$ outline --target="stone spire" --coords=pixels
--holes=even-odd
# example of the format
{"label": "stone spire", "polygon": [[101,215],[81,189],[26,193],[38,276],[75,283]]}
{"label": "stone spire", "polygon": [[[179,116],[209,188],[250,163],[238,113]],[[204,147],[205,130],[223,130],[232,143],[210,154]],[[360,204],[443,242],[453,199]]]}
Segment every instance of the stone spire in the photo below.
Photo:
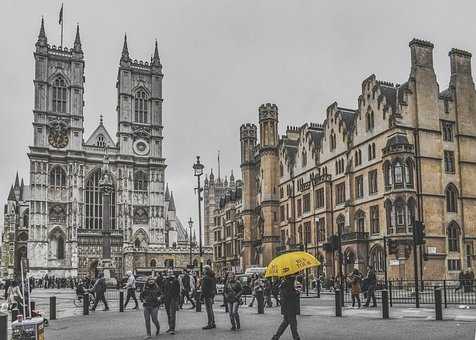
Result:
{"label": "stone spire", "polygon": [[210,184],[214,183],[214,179],[213,168],[211,169],[210,178]]}
{"label": "stone spire", "polygon": [[224,181],[224,186],[227,187],[228,187],[228,180],[226,175]]}
{"label": "stone spire", "polygon": [[171,198],[170,197],[169,191],[168,184],[166,184],[165,199],[165,201],[167,201]]}
{"label": "stone spire", "polygon": [[14,188],[15,190],[20,189],[20,184],[18,172],[17,171],[16,175]]}
{"label": "stone spire", "polygon": [[20,195],[19,200],[22,201],[23,201],[24,193],[24,182],[22,177],[20,187]]}
{"label": "stone spire", "polygon": [[170,194],[170,199],[168,209],[168,211],[176,211],[174,200],[173,193],[172,191]]}
{"label": "stone spire", "polygon": [[79,24],[77,24],[76,34],[74,44],[73,50],[78,53],[82,53],[82,49],[80,37],[79,28]]}
{"label": "stone spire", "polygon": [[8,201],[15,201],[16,199],[14,191],[14,189],[13,184],[10,189],[8,197]]}
{"label": "stone spire", "polygon": [[42,16],[40,31],[36,45],[38,47],[43,46],[41,47],[47,46],[47,38],[45,33],[44,24],[44,20]]}
{"label": "stone spire", "polygon": [[130,60],[127,43],[127,36],[125,33],[124,38],[123,48],[122,50],[121,61],[125,62],[129,62]]}
{"label": "stone spire", "polygon": [[151,61],[151,65],[154,66],[161,66],[159,54],[158,49],[158,43],[156,38],[155,42],[155,46],[154,55]]}

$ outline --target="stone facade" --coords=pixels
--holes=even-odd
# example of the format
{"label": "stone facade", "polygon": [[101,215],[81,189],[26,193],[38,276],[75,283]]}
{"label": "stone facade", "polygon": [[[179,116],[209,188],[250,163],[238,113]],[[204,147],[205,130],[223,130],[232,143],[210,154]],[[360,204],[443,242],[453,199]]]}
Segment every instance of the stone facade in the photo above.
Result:
{"label": "stone facade", "polygon": [[[33,120],[34,142],[28,155],[30,162],[30,186],[15,183],[5,208],[5,226],[3,238],[3,251],[4,274],[13,275],[21,257],[28,257],[31,274],[37,276],[54,275],[59,277],[93,275],[102,256],[102,211],[103,195],[99,184],[103,163],[107,159],[112,176],[111,219],[111,256],[118,276],[128,270],[145,271],[172,266],[183,266],[189,262],[189,237],[177,217],[173,195],[165,184],[165,160],[162,154],[163,132],[162,117],[162,69],[156,41],[154,55],[149,62],[132,60],[129,55],[127,40],[125,36],[117,77],[117,141],[113,140],[101,121],[86,142],[83,136],[84,128],[83,100],[85,64],[78,27],[73,48],[57,47],[48,43],[42,20],[35,52],[34,99]],[[205,248],[206,261],[211,262],[211,249]],[[193,257],[199,256],[195,247]]]}
{"label": "stone facade", "polygon": [[[241,254],[242,250],[243,228],[243,221],[241,217],[242,182],[239,180],[235,181],[231,175],[229,185],[225,178],[225,185],[226,191],[217,202],[216,207],[213,212],[213,224],[211,228],[211,237],[214,257],[213,262],[214,270],[219,273],[226,271],[232,271],[238,273],[242,272]],[[210,186],[208,190],[213,190]]]}
{"label": "stone facade", "polygon": [[394,241],[396,246],[387,251],[388,278],[413,279],[412,223],[415,219],[425,223],[426,243],[421,249],[424,279],[456,279],[460,270],[470,266],[475,270],[474,258],[476,187],[471,179],[476,172],[476,95],[471,72],[471,54],[457,49],[450,50],[451,81],[447,88],[440,91],[433,66],[433,43],[415,39],[410,42],[411,67],[408,79],[401,85],[377,80],[374,74],[363,81],[356,109],[342,108],[335,102],[327,108],[325,121],[321,124],[313,123],[287,128],[285,135],[278,139],[277,131],[278,123],[277,106],[268,104],[259,108],[260,125],[259,145],[256,125],[244,124],[240,129],[243,194],[241,206],[241,216],[243,223],[243,270],[252,265],[266,265],[274,255],[289,249],[304,249],[316,255],[322,262],[321,272],[334,277],[337,272],[338,254],[331,250],[331,235],[341,234],[343,271],[349,272],[356,267],[365,272],[367,264],[373,265],[381,277],[384,270],[384,238]]}

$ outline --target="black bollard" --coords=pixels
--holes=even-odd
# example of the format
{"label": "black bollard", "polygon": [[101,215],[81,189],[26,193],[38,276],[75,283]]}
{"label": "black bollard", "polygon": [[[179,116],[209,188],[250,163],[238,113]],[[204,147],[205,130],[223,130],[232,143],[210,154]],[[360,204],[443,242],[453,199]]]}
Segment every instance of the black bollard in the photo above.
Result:
{"label": "black bollard", "polygon": [[320,298],[321,286],[319,279],[316,284],[317,288],[317,298]]}
{"label": "black bollard", "polygon": [[341,299],[342,297],[340,289],[336,289],[335,292],[335,311],[336,317],[342,317],[342,304]]}
{"label": "black bollard", "polygon": [[383,319],[389,319],[389,300],[388,291],[385,289],[381,291],[382,301],[382,315]]}
{"label": "black bollard", "polygon": [[88,315],[89,313],[89,295],[90,294],[86,293],[84,294],[83,295],[83,315]]}
{"label": "black bollard", "polygon": [[436,320],[440,320],[439,321],[443,320],[442,307],[442,293],[441,288],[435,288],[434,292],[435,306]]}
{"label": "black bollard", "polygon": [[202,308],[201,299],[201,291],[199,290],[198,289],[195,293],[195,311],[197,312],[201,312]]}
{"label": "black bollard", "polygon": [[8,340],[8,314],[4,313],[0,313],[0,340]]}
{"label": "black bollard", "polygon": [[56,298],[57,297],[54,296],[50,297],[50,320],[56,320]]}
{"label": "black bollard", "polygon": [[258,310],[258,314],[264,314],[264,295],[263,291],[257,291],[256,294],[257,306]]}
{"label": "black bollard", "polygon": [[119,293],[119,312],[124,312],[124,293],[125,292],[121,291]]}
{"label": "black bollard", "polygon": [[11,314],[12,315],[11,320],[12,323],[17,320],[17,315],[19,314],[19,310],[16,308],[14,309],[12,309]]}

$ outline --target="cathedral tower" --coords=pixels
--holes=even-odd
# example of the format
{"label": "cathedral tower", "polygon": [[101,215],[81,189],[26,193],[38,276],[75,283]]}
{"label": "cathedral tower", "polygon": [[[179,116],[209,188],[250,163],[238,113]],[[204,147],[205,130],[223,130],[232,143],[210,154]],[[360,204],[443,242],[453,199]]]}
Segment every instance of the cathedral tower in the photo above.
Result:
{"label": "cathedral tower", "polygon": [[255,253],[252,241],[254,238],[254,228],[255,224],[254,211],[257,205],[256,200],[257,191],[256,184],[256,171],[254,159],[254,151],[256,146],[257,136],[257,127],[253,124],[243,124],[240,128],[241,154],[241,165],[242,177],[244,184],[242,198],[242,214],[244,230],[243,241],[243,247],[242,260],[243,258],[242,268],[247,268],[256,263],[255,258]]}
{"label": "cathedral tower", "polygon": [[262,234],[262,264],[266,265],[271,261],[275,254],[275,248],[279,243],[279,226],[278,222],[279,198],[278,194],[279,176],[278,132],[278,109],[276,105],[268,103],[259,106],[260,144],[261,174],[261,218],[263,219]]}

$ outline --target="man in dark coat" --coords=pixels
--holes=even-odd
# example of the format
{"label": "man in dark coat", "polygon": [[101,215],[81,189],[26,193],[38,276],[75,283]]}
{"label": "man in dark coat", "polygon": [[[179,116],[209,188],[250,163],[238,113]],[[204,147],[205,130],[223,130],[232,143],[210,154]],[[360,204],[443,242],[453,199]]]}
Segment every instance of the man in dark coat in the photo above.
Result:
{"label": "man in dark coat", "polygon": [[368,266],[368,271],[366,279],[367,283],[367,298],[366,302],[364,306],[369,307],[370,300],[372,299],[373,305],[372,303],[372,307],[377,307],[375,292],[377,285],[377,281],[376,274],[372,266]]}
{"label": "man in dark coat", "polygon": [[105,296],[106,288],[106,282],[103,273],[99,273],[98,278],[95,283],[92,289],[90,289],[94,292],[95,296],[95,301],[91,310],[95,311],[96,308],[99,301],[101,301],[104,303],[105,307],[104,311],[108,311],[109,309]]}
{"label": "man in dark coat", "polygon": [[169,269],[167,277],[162,283],[163,287],[163,292],[168,320],[169,328],[166,333],[175,334],[176,318],[176,313],[179,302],[180,296],[180,284],[178,280],[174,274],[173,270]]}
{"label": "man in dark coat", "polygon": [[292,336],[294,340],[298,340],[300,339],[297,328],[297,323],[296,316],[298,312],[299,298],[299,292],[295,288],[295,276],[287,276],[280,286],[280,293],[281,313],[283,316],[283,320],[278,329],[276,333],[272,338],[272,340],[278,340],[284,332],[289,325],[291,330]]}
{"label": "man in dark coat", "polygon": [[211,329],[216,328],[213,309],[213,300],[216,294],[216,280],[215,275],[210,266],[206,265],[204,268],[204,276],[202,282],[201,289],[205,304],[207,314],[208,324],[201,329]]}

